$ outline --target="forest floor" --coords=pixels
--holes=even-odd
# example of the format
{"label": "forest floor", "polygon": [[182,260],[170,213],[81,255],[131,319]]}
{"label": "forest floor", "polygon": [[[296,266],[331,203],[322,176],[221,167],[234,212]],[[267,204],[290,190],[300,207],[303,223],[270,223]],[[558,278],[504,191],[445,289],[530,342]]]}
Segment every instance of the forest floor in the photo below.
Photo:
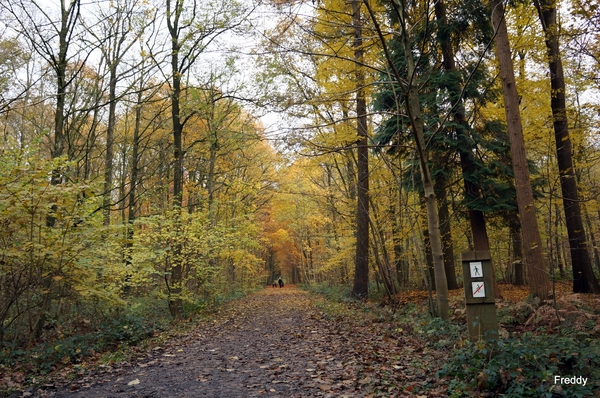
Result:
{"label": "forest floor", "polygon": [[139,351],[126,362],[103,365],[84,371],[72,380],[60,379],[18,393],[13,397],[212,397],[263,397],[275,396],[298,397],[430,397],[447,396],[446,386],[434,376],[444,359],[444,354],[426,347],[421,340],[396,334],[393,325],[369,310],[353,311],[356,316],[342,316],[333,318],[322,311],[324,300],[293,286],[269,288],[230,303],[190,332],[160,346]]}
{"label": "forest floor", "polygon": [[[464,343],[465,308],[463,289],[451,291],[450,298],[452,327],[447,330],[427,316],[427,291],[407,290],[398,294],[395,305],[399,308],[413,308],[407,312],[393,312],[389,302],[384,307],[380,303],[330,300],[290,285],[282,289],[269,287],[243,298],[229,302],[213,313],[205,314],[197,324],[188,324],[187,331],[174,330],[147,343],[125,349],[111,361],[101,353],[78,364],[58,364],[55,371],[45,376],[26,375],[17,370],[0,378],[0,388],[7,379],[13,392],[9,397],[71,397],[75,398],[142,397],[321,397],[401,397],[496,396],[502,391],[475,390],[469,381],[458,394],[450,378],[436,375],[449,362],[452,351]],[[556,285],[556,298],[541,303],[528,299],[528,288],[503,284],[499,286],[503,299],[496,302],[502,338],[541,333],[547,340],[560,329],[592,339],[600,338],[600,297],[596,295],[572,294],[568,282]],[[595,388],[599,398],[600,388]]]}

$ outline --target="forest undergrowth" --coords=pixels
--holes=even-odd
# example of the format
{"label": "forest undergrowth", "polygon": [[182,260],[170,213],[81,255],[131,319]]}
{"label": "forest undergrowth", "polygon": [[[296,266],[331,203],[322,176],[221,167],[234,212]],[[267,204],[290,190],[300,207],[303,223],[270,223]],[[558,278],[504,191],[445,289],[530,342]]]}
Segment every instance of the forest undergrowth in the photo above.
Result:
{"label": "forest undergrowth", "polygon": [[[431,364],[440,366],[435,372],[436,383],[443,386],[448,396],[455,397],[469,396],[492,397],[600,397],[600,298],[590,294],[572,294],[568,283],[556,283],[555,290],[555,299],[541,301],[529,298],[529,292],[526,286],[499,285],[503,298],[496,303],[500,337],[499,341],[471,342],[468,338],[463,288],[451,291],[450,304],[451,310],[450,323],[430,316],[427,304],[427,292],[420,290],[404,290],[395,297],[396,312],[389,298],[381,299],[379,303],[358,303],[348,298],[348,294],[343,288],[313,287],[308,288],[329,298],[323,309],[337,320],[352,319],[359,313],[370,314],[374,323],[387,326],[381,329],[387,336],[397,339],[401,336],[409,338],[420,346],[420,350],[434,352],[439,361]],[[587,378],[586,385],[572,384],[554,384],[555,376]],[[332,302],[339,303],[333,307]]]}
{"label": "forest undergrowth", "polygon": [[200,323],[209,319],[226,303],[241,298],[245,294],[236,294],[217,298],[204,305],[187,308],[188,317],[175,321],[169,314],[167,303],[154,300],[135,300],[126,308],[104,315],[102,319],[91,322],[81,316],[63,324],[52,324],[47,327],[42,337],[29,349],[9,349],[5,347],[0,353],[0,397],[8,396],[15,391],[19,391],[31,386],[51,385],[58,380],[72,380],[85,375],[95,368],[126,362],[138,353],[157,346],[186,334]]}

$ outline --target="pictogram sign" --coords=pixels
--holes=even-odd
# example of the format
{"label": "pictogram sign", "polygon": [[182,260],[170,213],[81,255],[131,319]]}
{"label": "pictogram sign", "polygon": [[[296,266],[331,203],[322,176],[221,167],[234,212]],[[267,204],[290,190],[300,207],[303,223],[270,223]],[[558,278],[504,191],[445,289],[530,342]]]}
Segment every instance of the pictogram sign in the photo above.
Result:
{"label": "pictogram sign", "polygon": [[471,278],[483,278],[483,272],[482,263],[480,262],[470,262],[470,270]]}
{"label": "pictogram sign", "polygon": [[485,289],[483,280],[478,282],[472,282],[472,286],[473,296],[475,298],[485,298]]}

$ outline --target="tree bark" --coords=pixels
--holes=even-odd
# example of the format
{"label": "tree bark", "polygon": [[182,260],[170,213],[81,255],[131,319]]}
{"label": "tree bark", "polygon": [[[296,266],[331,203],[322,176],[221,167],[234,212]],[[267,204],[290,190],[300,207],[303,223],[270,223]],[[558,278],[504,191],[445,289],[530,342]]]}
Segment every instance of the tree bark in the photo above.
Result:
{"label": "tree bark", "polygon": [[140,83],[135,111],[134,131],[133,132],[131,168],[130,183],[130,187],[128,195],[128,214],[126,230],[126,242],[125,265],[127,270],[123,292],[125,295],[129,295],[131,288],[129,283],[130,279],[130,275],[129,268],[132,263],[132,252],[135,233],[135,225],[137,206],[137,187],[139,175],[140,139],[142,110],[143,76],[143,72],[140,78]]}
{"label": "tree bark", "polygon": [[569,132],[566,103],[566,91],[562,61],[559,44],[559,28],[557,20],[556,0],[534,0],[545,35],[551,86],[551,105],[556,148],[557,160],[559,171],[563,205],[569,242],[573,274],[573,293],[600,293],[600,285],[594,273],[590,255],[579,202],[577,182],[575,176],[575,170],[572,157],[572,147]]}
{"label": "tree bark", "polygon": [[427,215],[427,208],[426,203],[424,197],[421,200],[421,213],[424,214],[424,218],[419,218],[425,221],[421,223],[420,227],[422,230],[424,257],[425,262],[424,266],[426,277],[428,278],[428,282],[424,280],[424,284],[428,284],[432,290],[436,290],[435,281],[435,269],[433,261],[433,256],[431,248],[431,242],[429,234],[429,227]]}
{"label": "tree bark", "polygon": [[519,107],[519,102],[506,23],[504,16],[504,6],[502,0],[491,0],[490,3],[492,24],[496,33],[495,37],[497,58],[499,64],[507,126],[509,137],[512,161],[515,179],[516,193],[523,240],[524,258],[528,273],[531,294],[541,299],[547,299],[550,288],[545,262],[542,251],[542,243],[539,231],[525,147],[522,124]]}
{"label": "tree bark", "polygon": [[109,91],[109,109],[108,122],[106,134],[105,172],[103,204],[104,218],[103,222],[105,226],[110,226],[111,210],[111,199],[113,176],[113,148],[114,134],[116,122],[116,96],[117,74],[117,64],[115,60],[111,63],[109,59],[108,61],[110,64]]}
{"label": "tree bark", "polygon": [[362,37],[361,0],[353,0],[352,5],[354,36],[353,46],[356,65],[356,79],[357,89],[356,98],[357,132],[358,137],[357,150],[358,159],[357,166],[357,220],[356,243],[355,272],[352,296],[359,299],[366,299],[368,295],[369,265],[369,196],[368,145],[366,101],[364,90],[364,72],[361,65],[363,61]]}
{"label": "tree bark", "polygon": [[511,265],[512,273],[512,284],[518,286],[524,285],[526,284],[524,271],[523,266],[523,253],[522,240],[520,228],[520,224],[518,219],[515,214],[514,219],[509,220],[509,226],[512,244],[513,246],[513,257]]}
{"label": "tree bark", "polygon": [[181,208],[183,201],[183,153],[182,142],[183,126],[180,111],[181,85],[181,71],[179,67],[179,53],[181,49],[179,22],[183,8],[183,0],[175,0],[175,7],[171,7],[171,0],[167,0],[167,24],[171,39],[171,61],[172,75],[171,110],[173,134],[173,200],[174,220],[176,232],[172,258],[169,298],[169,307],[173,317],[180,317],[183,313],[183,303],[180,294],[182,290],[182,246],[179,240],[181,232]]}

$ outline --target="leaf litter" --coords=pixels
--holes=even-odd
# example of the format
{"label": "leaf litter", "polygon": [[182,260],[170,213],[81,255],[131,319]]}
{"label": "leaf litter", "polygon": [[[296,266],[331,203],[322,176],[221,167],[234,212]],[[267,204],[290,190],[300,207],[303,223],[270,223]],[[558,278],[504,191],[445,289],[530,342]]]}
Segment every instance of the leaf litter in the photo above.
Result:
{"label": "leaf litter", "polygon": [[332,316],[323,311],[323,300],[293,286],[282,288],[268,288],[254,294],[227,304],[211,319],[204,321],[188,334],[173,339],[164,345],[139,354],[135,360],[96,368],[77,380],[64,381],[28,389],[15,396],[91,398],[98,397],[244,397],[283,396],[290,397],[447,397],[446,384],[435,377],[435,372],[440,369],[445,354],[428,348],[422,340],[398,332],[395,326],[368,312],[358,310],[348,311],[342,316]]}

